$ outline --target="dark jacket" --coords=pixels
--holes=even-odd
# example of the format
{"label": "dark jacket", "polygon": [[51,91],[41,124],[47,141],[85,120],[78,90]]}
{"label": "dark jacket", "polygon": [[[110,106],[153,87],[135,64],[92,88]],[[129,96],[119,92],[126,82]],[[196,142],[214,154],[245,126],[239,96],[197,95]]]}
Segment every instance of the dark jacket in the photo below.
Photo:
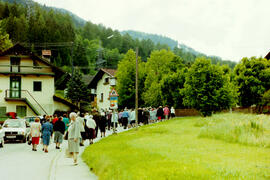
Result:
{"label": "dark jacket", "polygon": [[138,120],[139,124],[141,122],[143,122],[143,110],[142,109],[138,109]]}
{"label": "dark jacket", "polygon": [[54,131],[58,131],[62,133],[63,135],[65,131],[65,123],[63,121],[59,120],[57,120],[54,125]]}
{"label": "dark jacket", "polygon": [[162,108],[158,108],[157,113],[157,117],[162,116],[163,116],[164,113]]}

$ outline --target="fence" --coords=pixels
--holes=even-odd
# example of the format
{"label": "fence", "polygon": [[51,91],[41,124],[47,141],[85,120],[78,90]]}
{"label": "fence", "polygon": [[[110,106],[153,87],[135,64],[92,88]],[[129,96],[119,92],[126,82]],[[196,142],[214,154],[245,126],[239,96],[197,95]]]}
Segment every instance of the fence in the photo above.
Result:
{"label": "fence", "polygon": [[193,109],[176,109],[175,111],[175,115],[178,116],[197,116],[201,114],[197,111],[198,110]]}
{"label": "fence", "polygon": [[[270,114],[270,106],[264,106],[260,108],[253,106],[251,107],[238,107],[232,108],[233,113],[234,112],[249,113]],[[201,115],[200,112],[194,109],[176,109],[175,111],[175,115],[178,116],[197,116]],[[221,112],[229,112],[229,110],[224,110]]]}

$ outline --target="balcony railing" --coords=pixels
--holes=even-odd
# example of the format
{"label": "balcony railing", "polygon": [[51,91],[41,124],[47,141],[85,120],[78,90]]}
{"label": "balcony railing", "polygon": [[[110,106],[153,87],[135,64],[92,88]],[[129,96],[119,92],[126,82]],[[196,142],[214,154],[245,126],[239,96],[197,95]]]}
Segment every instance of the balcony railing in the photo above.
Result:
{"label": "balcony railing", "polygon": [[5,90],[5,99],[8,100],[16,101],[17,100],[25,101],[35,113],[41,115],[41,111],[42,112],[46,114],[48,113],[45,110],[36,99],[32,96],[30,92],[26,90],[12,90],[9,89]]}
{"label": "balcony railing", "polygon": [[42,74],[49,75],[53,75],[55,74],[51,71],[51,67],[47,66],[34,66],[16,65],[0,65],[0,73],[9,74]]}

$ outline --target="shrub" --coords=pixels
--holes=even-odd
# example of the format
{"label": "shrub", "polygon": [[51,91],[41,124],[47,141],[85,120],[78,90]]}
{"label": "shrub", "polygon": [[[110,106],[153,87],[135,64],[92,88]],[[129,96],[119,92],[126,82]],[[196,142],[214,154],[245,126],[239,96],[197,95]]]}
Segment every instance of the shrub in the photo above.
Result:
{"label": "shrub", "polygon": [[217,114],[212,117],[204,118],[201,123],[196,123],[195,126],[201,126],[201,131],[200,129],[199,137],[204,137],[216,139],[223,140],[227,142],[238,143],[248,145],[260,146],[265,147],[270,147],[270,124],[267,116],[265,115],[238,114],[234,113],[235,114]]}

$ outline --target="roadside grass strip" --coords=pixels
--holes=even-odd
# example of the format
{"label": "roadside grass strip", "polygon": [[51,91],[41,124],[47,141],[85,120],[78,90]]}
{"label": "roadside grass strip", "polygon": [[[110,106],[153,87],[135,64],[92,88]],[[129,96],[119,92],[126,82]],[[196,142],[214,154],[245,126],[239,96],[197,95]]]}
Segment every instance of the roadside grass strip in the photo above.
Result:
{"label": "roadside grass strip", "polygon": [[[108,137],[86,148],[82,156],[83,159],[92,171],[102,180],[113,179],[111,180],[172,179],[270,179],[270,150],[267,145],[269,125],[268,121],[268,116],[261,116],[241,114],[218,114],[208,118],[196,117],[178,118],[155,124],[148,125],[140,127],[138,130],[134,129]],[[228,135],[234,127],[240,127],[240,133],[236,129],[236,134]],[[223,134],[226,137],[220,138]],[[251,128],[251,130],[246,129]]]}
{"label": "roadside grass strip", "polygon": [[264,147],[270,147],[270,117],[266,115],[256,115],[237,113],[231,114],[218,114],[208,118],[204,118],[203,120],[198,120],[194,125],[198,127],[202,127],[199,134],[199,137],[205,137],[223,140],[227,142],[245,144],[243,145],[248,145]]}

